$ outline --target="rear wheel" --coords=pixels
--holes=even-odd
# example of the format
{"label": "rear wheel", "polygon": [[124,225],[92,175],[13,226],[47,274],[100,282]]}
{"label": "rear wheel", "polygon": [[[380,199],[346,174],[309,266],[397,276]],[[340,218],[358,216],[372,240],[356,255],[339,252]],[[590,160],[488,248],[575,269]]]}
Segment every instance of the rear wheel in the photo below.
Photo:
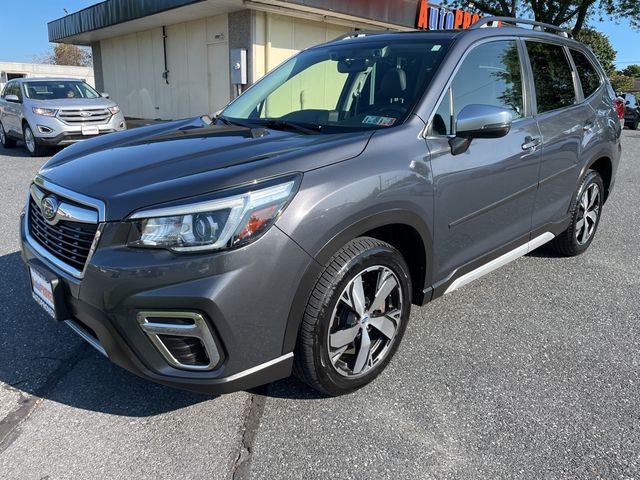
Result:
{"label": "rear wheel", "polygon": [[637,130],[640,120],[640,115],[637,115],[629,126],[630,129],[633,130]]}
{"label": "rear wheel", "polygon": [[8,137],[5,130],[3,125],[1,121],[0,124],[0,144],[5,148],[14,148],[16,145],[16,141],[13,139]]}
{"label": "rear wheel", "polygon": [[602,179],[599,173],[593,170],[588,170],[572,203],[571,218],[571,223],[567,229],[550,243],[551,247],[560,254],[568,256],[574,256],[582,253],[590,246],[598,227],[604,199],[604,188]]}
{"label": "rear wheel", "polygon": [[340,395],[356,390],[373,380],[385,367],[397,349],[408,321],[411,301],[411,283],[408,268],[401,254],[389,244],[369,237],[360,237],[350,242],[337,252],[328,262],[311,295],[306,309],[296,348],[294,373],[312,387],[328,395]]}

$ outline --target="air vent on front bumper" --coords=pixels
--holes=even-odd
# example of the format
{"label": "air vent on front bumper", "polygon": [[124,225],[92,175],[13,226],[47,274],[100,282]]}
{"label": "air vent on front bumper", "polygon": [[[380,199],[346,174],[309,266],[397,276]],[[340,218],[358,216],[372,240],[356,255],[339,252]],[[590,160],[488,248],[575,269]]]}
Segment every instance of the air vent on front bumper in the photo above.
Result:
{"label": "air vent on front bumper", "polygon": [[137,319],[140,326],[150,339],[158,351],[171,366],[185,370],[211,370],[219,364],[221,359],[221,353],[215,341],[212,333],[205,319],[201,314],[193,312],[167,312],[150,311],[138,313]]}
{"label": "air vent on front bumper", "polygon": [[58,260],[78,271],[82,271],[86,263],[92,247],[99,224],[81,223],[61,220],[54,224],[49,223],[44,217],[40,207],[32,196],[29,200],[28,221],[28,232],[32,239]]}

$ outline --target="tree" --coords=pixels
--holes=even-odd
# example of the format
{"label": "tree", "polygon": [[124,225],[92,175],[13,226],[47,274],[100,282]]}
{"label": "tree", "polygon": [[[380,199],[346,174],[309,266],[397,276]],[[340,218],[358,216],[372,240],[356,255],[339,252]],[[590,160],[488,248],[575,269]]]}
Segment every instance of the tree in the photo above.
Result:
{"label": "tree", "polygon": [[640,77],[640,65],[634,64],[632,64],[623,69],[621,73],[626,76],[636,78]]}
{"label": "tree", "polygon": [[92,66],[92,61],[91,52],[75,45],[56,43],[51,49],[51,50],[41,57],[35,59],[40,63],[59,65],[80,66]]}
{"label": "tree", "polygon": [[478,13],[487,15],[515,17],[520,16],[531,16],[538,21],[560,26],[569,26],[573,31],[576,36],[584,26],[586,19],[595,16],[604,17],[613,19],[621,17],[628,18],[633,28],[640,29],[640,3],[636,0],[475,0],[471,2],[463,0],[445,0],[445,4],[467,7],[471,4]]}
{"label": "tree", "polygon": [[610,76],[610,82],[613,88],[616,92],[627,91],[632,89],[634,85],[634,81],[633,78],[619,73],[615,73]]}
{"label": "tree", "polygon": [[613,48],[607,36],[591,28],[583,28],[576,38],[590,47],[598,59],[606,73],[611,76],[615,71],[615,67],[614,63],[617,53]]}

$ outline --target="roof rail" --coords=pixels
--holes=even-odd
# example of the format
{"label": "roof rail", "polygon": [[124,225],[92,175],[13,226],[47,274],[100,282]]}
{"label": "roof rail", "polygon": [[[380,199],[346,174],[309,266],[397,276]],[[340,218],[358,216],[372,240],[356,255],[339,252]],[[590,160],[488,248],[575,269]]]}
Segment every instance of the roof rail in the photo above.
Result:
{"label": "roof rail", "polygon": [[355,30],[346,33],[335,38],[329,41],[329,43],[344,40],[353,39],[351,38],[367,37],[381,34],[392,33],[388,30]]}
{"label": "roof rail", "polygon": [[572,32],[570,30],[554,25],[537,21],[512,17],[501,17],[497,16],[495,17],[484,17],[477,21],[477,22],[470,26],[471,29],[481,28],[487,26],[491,27],[500,25],[500,23],[504,23],[512,25],[516,27],[521,24],[534,26],[533,30],[555,33],[566,38],[573,38]]}

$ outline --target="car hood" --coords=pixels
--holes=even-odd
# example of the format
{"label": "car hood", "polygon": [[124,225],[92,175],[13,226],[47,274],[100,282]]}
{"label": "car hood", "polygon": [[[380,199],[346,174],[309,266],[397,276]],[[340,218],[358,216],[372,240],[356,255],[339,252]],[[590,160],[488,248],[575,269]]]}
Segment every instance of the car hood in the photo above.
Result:
{"label": "car hood", "polygon": [[111,107],[115,105],[114,101],[104,98],[86,99],[80,98],[67,98],[63,99],[41,100],[33,99],[29,99],[29,102],[34,106],[40,106],[45,108],[66,109],[87,109],[89,108],[94,109]]}
{"label": "car hood", "polygon": [[197,118],[143,127],[107,135],[75,144],[58,153],[41,168],[40,175],[50,182],[68,189],[104,201],[106,208],[106,220],[113,221],[124,219],[132,212],[141,208],[209,193],[214,191],[293,172],[302,172],[358,156],[364,149],[373,132],[309,135],[266,129],[249,129],[241,127],[209,126]]}

